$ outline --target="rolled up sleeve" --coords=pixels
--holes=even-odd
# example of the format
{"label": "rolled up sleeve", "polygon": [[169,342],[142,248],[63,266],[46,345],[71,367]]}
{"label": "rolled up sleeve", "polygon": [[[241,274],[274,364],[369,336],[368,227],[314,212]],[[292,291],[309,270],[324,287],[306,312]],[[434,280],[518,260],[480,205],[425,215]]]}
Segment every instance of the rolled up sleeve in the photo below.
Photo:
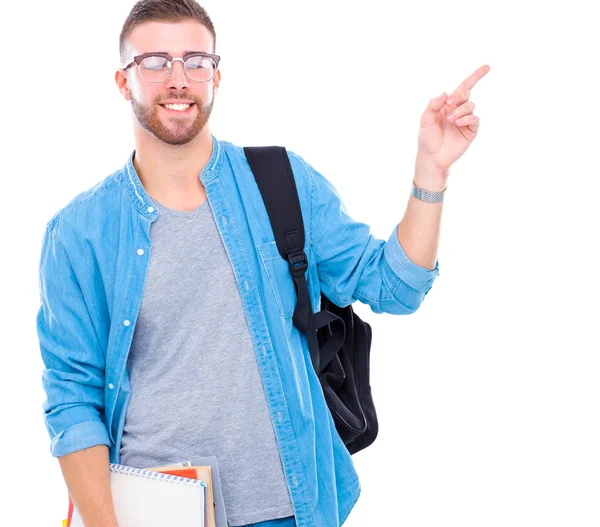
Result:
{"label": "rolled up sleeve", "polygon": [[432,271],[417,265],[409,259],[399,242],[396,232],[397,225],[387,241],[375,237],[370,231],[369,225],[355,220],[349,215],[337,190],[327,179],[299,156],[297,156],[306,169],[311,184],[311,245],[317,268],[321,290],[335,304],[344,307],[357,300],[369,305],[375,313],[406,314],[414,312],[420,305],[439,273],[438,261]]}
{"label": "rolled up sleeve", "polygon": [[66,252],[53,228],[47,226],[42,245],[39,272],[39,281],[41,305],[36,318],[36,326],[43,363],[42,383],[46,396],[43,406],[45,424],[50,437],[50,452],[56,457],[99,444],[110,445],[107,429],[101,417],[104,409],[104,383],[105,357],[99,342],[80,287]]}
{"label": "rolled up sleeve", "polygon": [[[384,268],[388,275],[387,279],[390,283],[395,297],[399,302],[406,303],[415,306],[414,309],[418,308],[422,301],[433,285],[436,278],[439,274],[439,260],[437,260],[433,269],[428,269],[416,264],[408,257],[399,241],[397,233],[398,223],[394,228],[384,248],[384,256],[387,264]],[[393,275],[389,273],[390,269]]]}

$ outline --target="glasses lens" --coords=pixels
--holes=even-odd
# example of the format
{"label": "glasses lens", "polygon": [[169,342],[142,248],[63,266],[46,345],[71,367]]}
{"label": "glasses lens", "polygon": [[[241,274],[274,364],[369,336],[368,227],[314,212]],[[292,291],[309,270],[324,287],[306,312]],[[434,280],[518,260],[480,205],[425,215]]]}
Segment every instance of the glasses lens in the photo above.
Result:
{"label": "glasses lens", "polygon": [[211,58],[203,56],[191,56],[186,61],[186,70],[189,77],[195,81],[204,82],[211,80],[214,74],[216,67],[215,63]]}
{"label": "glasses lens", "polygon": [[157,82],[165,80],[168,76],[169,68],[169,62],[166,58],[158,56],[148,56],[142,60],[139,66],[140,72],[144,79],[151,82]]}

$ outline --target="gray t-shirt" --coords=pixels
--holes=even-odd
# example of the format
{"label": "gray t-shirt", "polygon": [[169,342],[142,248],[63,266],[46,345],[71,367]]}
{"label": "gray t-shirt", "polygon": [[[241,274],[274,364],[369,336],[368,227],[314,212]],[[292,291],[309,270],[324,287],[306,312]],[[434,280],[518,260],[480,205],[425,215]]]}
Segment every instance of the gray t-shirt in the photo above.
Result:
{"label": "gray t-shirt", "polygon": [[173,464],[215,454],[218,460],[227,518],[233,526],[292,516],[293,511],[255,354],[232,267],[219,233],[208,200],[191,212],[176,211],[155,201],[159,214],[150,231],[152,245],[148,273],[127,365],[130,375],[131,397],[127,411],[120,453],[121,463],[139,468]]}

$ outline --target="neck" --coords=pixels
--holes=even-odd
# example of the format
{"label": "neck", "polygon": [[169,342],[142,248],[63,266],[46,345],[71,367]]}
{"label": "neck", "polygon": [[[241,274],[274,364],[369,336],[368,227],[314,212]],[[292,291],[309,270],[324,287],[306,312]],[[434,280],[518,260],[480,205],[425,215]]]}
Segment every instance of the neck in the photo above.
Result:
{"label": "neck", "polygon": [[206,198],[204,187],[200,180],[199,175],[210,159],[212,154],[212,138],[207,125],[195,139],[184,145],[170,145],[160,141],[150,134],[144,132],[136,134],[135,143],[135,154],[133,162],[136,171],[145,189],[149,196],[165,206],[179,210],[192,210],[204,202]]}

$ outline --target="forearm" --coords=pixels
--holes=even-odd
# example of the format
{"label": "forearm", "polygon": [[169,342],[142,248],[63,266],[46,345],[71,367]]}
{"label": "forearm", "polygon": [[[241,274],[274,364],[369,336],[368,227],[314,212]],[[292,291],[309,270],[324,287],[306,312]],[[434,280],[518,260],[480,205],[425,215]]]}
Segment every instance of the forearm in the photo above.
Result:
{"label": "forearm", "polygon": [[118,527],[113,507],[109,476],[109,463],[108,448],[104,445],[96,445],[58,458],[69,493],[74,504],[77,508],[86,527]]}
{"label": "forearm", "polygon": [[[430,270],[434,268],[437,259],[443,203],[431,203],[420,200],[410,194],[408,204],[404,216],[397,229],[398,239],[407,256],[416,264]],[[431,191],[443,191],[446,187],[447,173],[442,173],[429,165],[417,156],[415,167],[414,183],[417,187]]]}

